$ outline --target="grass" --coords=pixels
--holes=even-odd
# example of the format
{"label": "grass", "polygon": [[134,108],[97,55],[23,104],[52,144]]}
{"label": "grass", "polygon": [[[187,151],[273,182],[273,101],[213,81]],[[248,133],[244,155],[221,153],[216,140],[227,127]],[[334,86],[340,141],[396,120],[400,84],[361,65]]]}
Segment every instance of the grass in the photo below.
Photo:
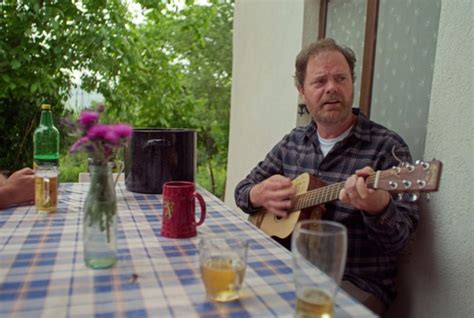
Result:
{"label": "grass", "polygon": [[62,182],[78,182],[79,174],[81,172],[87,172],[87,153],[79,153],[74,155],[69,154],[61,156],[60,160],[59,169],[59,180]]}

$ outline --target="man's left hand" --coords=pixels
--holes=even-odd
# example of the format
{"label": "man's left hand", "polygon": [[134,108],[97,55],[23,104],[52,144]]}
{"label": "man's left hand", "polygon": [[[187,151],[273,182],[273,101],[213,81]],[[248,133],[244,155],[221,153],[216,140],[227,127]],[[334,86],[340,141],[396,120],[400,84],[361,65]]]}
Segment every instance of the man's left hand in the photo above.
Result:
{"label": "man's left hand", "polygon": [[390,195],[387,191],[381,190],[376,190],[368,188],[366,184],[366,177],[374,173],[373,169],[369,167],[364,168],[356,171],[354,175],[350,176],[346,181],[344,187],[339,194],[339,200],[357,209],[363,210],[369,214],[376,215],[382,213],[388,205],[390,201]]}

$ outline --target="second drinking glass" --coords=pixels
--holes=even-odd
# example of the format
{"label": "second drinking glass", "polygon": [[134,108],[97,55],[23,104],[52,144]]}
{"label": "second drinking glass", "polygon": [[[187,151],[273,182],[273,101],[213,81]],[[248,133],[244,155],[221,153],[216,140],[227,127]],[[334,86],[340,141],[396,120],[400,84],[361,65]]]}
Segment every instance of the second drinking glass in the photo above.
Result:
{"label": "second drinking glass", "polygon": [[243,283],[247,261],[248,242],[244,240],[236,238],[203,238],[199,244],[199,254],[201,274],[202,278],[208,297],[213,300],[221,302],[231,301],[239,298],[239,294]]}

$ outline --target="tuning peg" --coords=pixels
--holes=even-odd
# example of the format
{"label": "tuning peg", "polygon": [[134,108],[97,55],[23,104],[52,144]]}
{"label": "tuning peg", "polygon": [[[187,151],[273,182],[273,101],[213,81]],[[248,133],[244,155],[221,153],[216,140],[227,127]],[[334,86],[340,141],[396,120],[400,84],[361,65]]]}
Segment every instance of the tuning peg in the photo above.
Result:
{"label": "tuning peg", "polygon": [[[430,166],[429,162],[426,162],[422,160],[417,160],[415,163],[415,165],[420,166],[422,166],[424,170],[428,170]],[[435,161],[435,159],[432,160]]]}
{"label": "tuning peg", "polygon": [[426,193],[425,195],[426,201],[429,201],[431,198],[431,194],[430,193]]}
{"label": "tuning peg", "polygon": [[396,200],[398,201],[402,201],[403,199],[403,193],[398,193],[397,196]]}
{"label": "tuning peg", "polygon": [[422,189],[426,187],[426,181],[422,180],[418,180],[417,179],[416,184],[420,190],[421,189]]}
{"label": "tuning peg", "polygon": [[413,193],[409,194],[409,201],[414,202],[416,202],[418,199],[418,195],[416,193]]}
{"label": "tuning peg", "polygon": [[406,189],[410,188],[412,186],[412,182],[408,180],[403,180],[403,185],[405,188]]}

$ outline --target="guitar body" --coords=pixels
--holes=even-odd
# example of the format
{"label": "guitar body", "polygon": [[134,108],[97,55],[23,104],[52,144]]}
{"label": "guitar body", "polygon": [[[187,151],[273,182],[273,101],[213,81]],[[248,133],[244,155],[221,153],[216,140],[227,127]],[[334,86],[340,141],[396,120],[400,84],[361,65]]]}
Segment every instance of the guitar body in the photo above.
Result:
{"label": "guitar body", "polygon": [[[264,210],[262,210],[254,214],[249,216],[249,221],[266,233],[274,238],[286,247],[290,246],[289,240],[290,240],[293,229],[298,221],[308,219],[320,219],[322,214],[325,210],[324,205],[319,205],[290,212],[287,217],[283,218],[277,216]],[[296,196],[301,195],[311,190],[322,187],[326,185],[323,181],[307,173],[303,173],[292,181],[292,182],[296,190]]]}

